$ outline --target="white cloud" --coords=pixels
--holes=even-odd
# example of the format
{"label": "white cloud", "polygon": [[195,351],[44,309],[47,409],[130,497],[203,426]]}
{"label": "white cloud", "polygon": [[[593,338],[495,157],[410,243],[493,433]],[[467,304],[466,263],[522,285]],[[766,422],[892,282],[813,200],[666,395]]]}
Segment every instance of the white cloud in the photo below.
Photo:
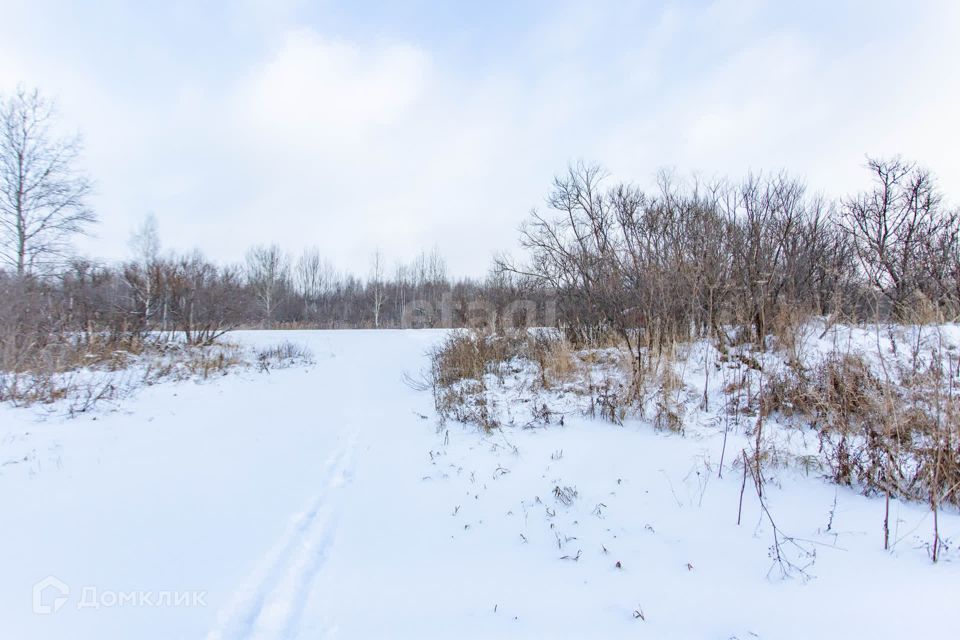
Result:
{"label": "white cloud", "polygon": [[237,259],[250,243],[277,241],[293,250],[316,243],[340,266],[362,271],[373,248],[380,245],[390,258],[405,258],[436,243],[459,273],[482,273],[493,252],[514,246],[517,223],[542,199],[552,174],[579,157],[604,162],[618,176],[649,184],[659,167],[735,177],[750,169],[784,168],[808,177],[813,186],[835,193],[861,180],[863,154],[901,152],[931,165],[955,198],[960,186],[960,159],[953,153],[960,125],[953,112],[960,97],[960,81],[951,61],[960,57],[960,46],[950,33],[960,11],[948,3],[929,3],[928,11],[893,17],[895,36],[831,41],[811,27],[769,23],[771,3],[718,1],[705,8],[686,6],[655,11],[645,4],[560,5],[519,38],[501,42],[497,54],[484,61],[446,57],[431,41],[327,33],[294,20],[297,0],[274,12],[259,0],[250,0],[255,10],[239,22],[266,14],[254,41],[215,84],[191,72],[188,52],[168,63],[174,71],[149,87],[150,98],[117,86],[109,70],[61,50],[30,49],[30,31],[0,27],[0,50],[0,90],[22,79],[60,95],[66,121],[86,133],[89,167],[98,182],[97,206],[103,219],[99,239],[87,244],[90,253],[122,256],[129,231],[148,210],[156,212],[166,244],[179,248],[201,247],[219,260]]}
{"label": "white cloud", "polygon": [[239,112],[239,124],[249,128],[264,141],[285,145],[310,145],[331,140],[355,142],[400,121],[408,109],[422,96],[430,69],[427,54],[408,44],[391,44],[380,47],[362,48],[352,43],[324,38],[310,29],[297,29],[286,34],[279,49],[245,78],[232,101]]}

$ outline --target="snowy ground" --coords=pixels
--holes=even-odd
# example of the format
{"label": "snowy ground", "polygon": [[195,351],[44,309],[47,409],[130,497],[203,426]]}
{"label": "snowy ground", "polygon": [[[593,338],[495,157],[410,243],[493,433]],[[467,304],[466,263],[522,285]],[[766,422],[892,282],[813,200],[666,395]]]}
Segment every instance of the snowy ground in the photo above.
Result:
{"label": "snowy ground", "polygon": [[[69,420],[41,409],[0,409],[0,638],[144,638],[597,637],[704,638],[949,637],[955,634],[960,563],[953,545],[941,564],[931,566],[925,547],[932,524],[924,506],[894,503],[896,549],[882,551],[883,503],[791,470],[770,478],[767,499],[779,526],[816,557],[795,550],[791,557],[809,573],[784,579],[770,569],[771,532],[748,485],[740,527],[736,523],[742,476],[731,468],[717,478],[722,436],[718,429],[689,429],[687,437],[657,432],[645,423],[629,422],[622,427],[571,415],[560,425],[534,429],[506,428],[489,436],[451,423],[438,432],[429,393],[412,390],[401,378],[426,366],[425,352],[443,333],[426,331],[242,333],[238,339],[264,344],[290,339],[311,347],[316,364],[268,373],[245,370],[213,381],[164,383],[146,389],[116,407]],[[942,536],[960,540],[960,515],[941,515]],[[34,585],[50,575],[57,578],[35,600]]]}

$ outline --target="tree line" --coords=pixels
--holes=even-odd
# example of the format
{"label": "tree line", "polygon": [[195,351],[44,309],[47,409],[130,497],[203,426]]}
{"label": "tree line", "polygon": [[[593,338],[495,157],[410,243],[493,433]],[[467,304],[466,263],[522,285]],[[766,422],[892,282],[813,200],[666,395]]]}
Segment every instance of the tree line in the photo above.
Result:
{"label": "tree line", "polygon": [[802,181],[783,173],[750,175],[739,181],[682,180],[663,172],[652,191],[628,182],[612,182],[599,165],[577,163],[555,179],[543,210],[534,209],[519,233],[525,256],[518,260],[501,257],[485,279],[452,279],[438,250],[423,252],[412,261],[388,266],[380,251],[374,253],[365,277],[340,271],[314,247],[294,257],[275,244],[252,247],[238,264],[219,265],[197,252],[162,252],[156,219],[149,216],[131,238],[131,259],[119,264],[105,264],[70,256],[70,238],[88,231],[97,219],[88,202],[92,182],[77,168],[81,139],[56,135],[56,107],[37,91],[20,90],[0,101],[0,265],[0,325],[7,364],[51,341],[49,335],[137,335],[176,330],[195,343],[206,343],[235,327],[377,328],[536,324],[556,324],[582,342],[611,332],[626,341],[635,353],[664,342],[708,334],[732,340],[731,330],[761,343],[772,330],[817,315],[850,320],[889,319],[900,321],[953,320],[960,308],[960,215],[945,200],[931,172],[899,157],[867,161],[874,182],[869,189],[834,201],[811,193]]}
{"label": "tree line", "polygon": [[533,210],[521,231],[525,260],[499,259],[498,268],[532,287],[547,288],[557,296],[559,317],[572,338],[583,341],[604,333],[616,333],[637,355],[651,347],[708,335],[727,340],[747,338],[762,343],[771,332],[801,323],[814,315],[849,321],[893,320],[899,322],[955,321],[960,305],[960,212],[948,206],[931,172],[913,163],[896,157],[868,160],[867,169],[874,179],[869,190],[833,201],[812,193],[801,180],[783,173],[750,175],[740,181],[683,181],[663,172],[654,191],[645,191],[628,182],[609,183],[606,173],[597,165],[578,163],[556,178],[543,210]]}

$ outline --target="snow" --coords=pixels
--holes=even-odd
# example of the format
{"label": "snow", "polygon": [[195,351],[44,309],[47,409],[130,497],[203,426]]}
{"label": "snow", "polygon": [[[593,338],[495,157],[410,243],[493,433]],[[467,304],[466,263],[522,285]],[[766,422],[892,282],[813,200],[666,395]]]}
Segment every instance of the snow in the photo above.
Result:
{"label": "snow", "polygon": [[[438,430],[430,393],[414,390],[402,378],[426,368],[426,353],[445,333],[424,331],[240,332],[230,338],[258,346],[289,340],[310,347],[315,363],[267,373],[248,368],[207,382],[166,382],[147,387],[114,406],[71,418],[37,409],[0,408],[0,638],[140,639],[593,637],[707,638],[942,637],[954,634],[960,567],[953,545],[937,566],[927,556],[932,519],[925,505],[894,502],[896,548],[882,551],[883,502],[794,469],[772,469],[765,497],[779,528],[799,541],[788,557],[807,572],[783,578],[770,561],[771,531],[748,480],[741,525],[736,525],[742,472],[727,465],[718,478],[723,432],[714,414],[689,415],[686,436],[663,432],[636,418],[618,426],[570,412],[562,425],[508,426],[488,434],[453,422]],[[70,587],[66,603],[54,614],[33,613],[32,587],[50,575]],[[939,521],[943,538],[954,541],[960,536],[959,514],[944,511]],[[727,463],[744,443],[732,433],[727,445]],[[80,606],[94,589],[103,606]]]}

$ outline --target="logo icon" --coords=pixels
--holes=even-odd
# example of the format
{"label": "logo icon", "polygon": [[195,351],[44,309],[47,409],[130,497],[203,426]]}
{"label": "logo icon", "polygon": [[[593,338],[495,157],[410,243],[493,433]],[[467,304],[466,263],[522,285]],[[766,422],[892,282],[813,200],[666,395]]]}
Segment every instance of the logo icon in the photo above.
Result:
{"label": "logo icon", "polygon": [[45,615],[55,613],[60,610],[67,601],[70,591],[69,586],[55,576],[48,576],[34,585],[33,590],[33,613]]}

